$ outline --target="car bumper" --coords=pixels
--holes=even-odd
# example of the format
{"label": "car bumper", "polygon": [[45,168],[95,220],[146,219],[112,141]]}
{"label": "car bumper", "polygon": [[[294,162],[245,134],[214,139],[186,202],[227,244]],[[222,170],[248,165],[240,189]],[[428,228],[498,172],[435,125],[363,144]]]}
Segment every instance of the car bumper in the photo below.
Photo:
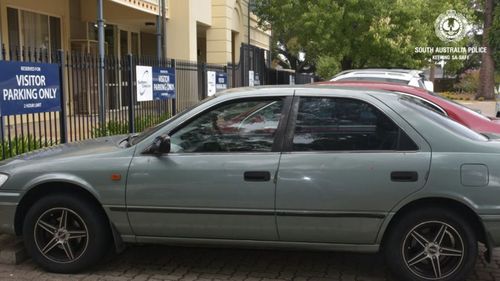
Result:
{"label": "car bumper", "polygon": [[15,215],[18,203],[20,196],[20,194],[16,192],[12,192],[2,191],[0,194],[0,233],[15,234],[15,226],[14,228]]}

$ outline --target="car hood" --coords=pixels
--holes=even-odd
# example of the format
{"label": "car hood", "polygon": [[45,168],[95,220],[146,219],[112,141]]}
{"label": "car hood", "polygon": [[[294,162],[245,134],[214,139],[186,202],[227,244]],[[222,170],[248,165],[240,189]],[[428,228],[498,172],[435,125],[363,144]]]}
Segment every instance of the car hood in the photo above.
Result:
{"label": "car hood", "polygon": [[4,165],[27,161],[28,160],[44,160],[60,158],[79,157],[88,157],[124,149],[119,146],[120,141],[125,139],[127,135],[119,135],[117,136],[105,137],[88,140],[57,145],[29,152],[0,162],[0,165]]}

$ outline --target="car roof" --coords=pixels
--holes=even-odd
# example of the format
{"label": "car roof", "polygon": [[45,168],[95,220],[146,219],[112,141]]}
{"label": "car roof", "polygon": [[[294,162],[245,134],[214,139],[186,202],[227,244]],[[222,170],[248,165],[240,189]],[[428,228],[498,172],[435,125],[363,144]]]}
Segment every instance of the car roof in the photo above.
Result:
{"label": "car roof", "polygon": [[304,95],[315,95],[319,96],[326,95],[337,95],[340,97],[363,97],[367,98],[376,96],[376,99],[397,99],[404,94],[382,89],[377,89],[364,87],[337,85],[326,85],[306,84],[304,85],[292,85],[270,86],[245,87],[239,88],[233,88],[220,92],[213,96],[226,100],[230,100],[236,98],[274,97],[277,96],[291,96],[295,94]]}
{"label": "car roof", "polygon": [[354,86],[335,84],[305,84],[303,85],[273,85],[250,87],[233,88],[219,92],[215,95],[216,97],[227,96],[246,96],[257,97],[263,94],[281,94],[292,95],[297,90],[306,89],[317,90],[323,93],[327,89],[333,90],[331,94],[339,94],[339,92],[335,93],[336,90],[342,90],[343,93],[349,94],[349,92],[354,93],[357,95],[370,95],[376,92],[378,97],[379,95],[386,96],[400,96],[401,94],[390,90],[378,89],[372,89],[361,86]]}
{"label": "car roof", "polygon": [[325,85],[334,86],[354,87],[361,88],[376,89],[380,90],[389,91],[400,91],[409,93],[429,95],[435,95],[435,94],[425,89],[405,84],[395,83],[391,82],[371,81],[342,80],[340,81],[324,81],[315,83],[316,85],[327,86]]}
{"label": "car roof", "polygon": [[341,72],[333,77],[332,79],[336,79],[342,77],[384,77],[389,78],[410,80],[412,78],[416,77],[420,77],[420,74],[424,72],[420,70],[402,69],[391,69],[373,68],[371,69],[357,69],[349,70]]}

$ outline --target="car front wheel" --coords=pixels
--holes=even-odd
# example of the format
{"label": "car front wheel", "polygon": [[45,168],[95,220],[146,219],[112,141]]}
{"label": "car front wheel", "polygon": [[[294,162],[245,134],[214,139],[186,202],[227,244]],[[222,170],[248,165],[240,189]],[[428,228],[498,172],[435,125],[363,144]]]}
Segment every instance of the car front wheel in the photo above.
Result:
{"label": "car front wheel", "polygon": [[23,230],[23,236],[26,247],[35,262],[48,271],[63,273],[74,273],[80,271],[97,262],[106,253],[110,243],[109,227],[103,214],[97,209],[95,205],[69,195],[61,194],[44,197],[35,203],[28,211],[24,221]]}
{"label": "car front wheel", "polygon": [[397,221],[395,226],[391,230],[384,246],[386,261],[392,272],[401,280],[415,281],[432,280],[446,281],[457,280],[464,280],[473,269],[478,251],[477,240],[474,232],[467,221],[463,217],[443,208],[425,208],[427,209],[413,211]]}

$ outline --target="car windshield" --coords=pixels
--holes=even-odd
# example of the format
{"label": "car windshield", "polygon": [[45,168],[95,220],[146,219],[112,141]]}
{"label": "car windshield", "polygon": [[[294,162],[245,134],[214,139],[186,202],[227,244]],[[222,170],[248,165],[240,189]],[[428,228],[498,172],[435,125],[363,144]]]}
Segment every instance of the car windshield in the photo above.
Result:
{"label": "car windshield", "polygon": [[488,138],[474,131],[451,119],[445,116],[439,114],[434,111],[427,108],[419,103],[415,102],[413,98],[406,96],[401,96],[400,101],[409,107],[419,112],[430,119],[431,119],[440,125],[455,133],[456,134],[464,136],[472,140],[479,141],[488,141]]}
{"label": "car windshield", "polygon": [[138,143],[147,138],[168,124],[169,124],[184,115],[192,109],[198,106],[207,102],[215,97],[216,96],[211,96],[194,105],[189,107],[178,113],[172,117],[152,127],[148,128],[141,133],[135,136],[133,140],[131,141],[130,145],[134,145]]}

